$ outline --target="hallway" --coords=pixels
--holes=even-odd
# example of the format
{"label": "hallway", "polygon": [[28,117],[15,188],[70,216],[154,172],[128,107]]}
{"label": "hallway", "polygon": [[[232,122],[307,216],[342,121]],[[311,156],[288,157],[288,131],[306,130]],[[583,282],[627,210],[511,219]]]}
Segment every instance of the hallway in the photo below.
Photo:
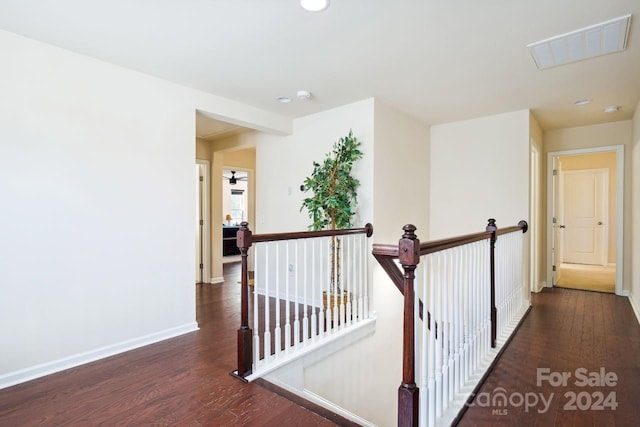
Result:
{"label": "hallway", "polygon": [[[238,323],[239,289],[237,263],[225,266],[225,284],[196,286],[200,331],[122,354],[0,391],[0,426],[168,425],[203,426],[322,426],[347,425],[346,420],[326,414],[330,421],[256,384],[244,384],[228,375],[235,363],[235,333]],[[459,426],[608,426],[627,427],[636,426],[640,392],[640,326],[627,299],[610,294],[554,288],[532,296],[533,308],[480,391],[475,406],[467,409]],[[582,376],[600,375],[602,368],[605,373],[603,380],[611,385],[578,387],[576,371],[585,368]],[[602,392],[600,403],[604,410],[565,410],[572,392],[577,396],[574,406],[596,405]],[[552,386],[555,373],[570,373],[566,386]],[[510,400],[505,406],[494,400],[500,387]],[[549,368],[540,385],[536,384],[538,368]],[[517,396],[530,399],[528,408]],[[389,410],[394,409],[398,402],[389,402]],[[534,405],[533,394],[538,398]]]}
{"label": "hallway", "polygon": [[[458,426],[573,426],[577,427],[602,426],[633,427],[638,425],[638,407],[640,400],[640,327],[627,298],[604,293],[552,288],[532,296],[533,307],[478,394],[476,405],[466,411]],[[488,403],[488,396],[492,400],[500,391],[510,399],[506,405],[500,405],[500,399],[495,400],[496,405]],[[547,369],[538,373],[539,368]],[[560,375],[565,375],[565,382]]]}
{"label": "hallway", "polygon": [[0,426],[84,426],[101,425],[260,426],[332,426],[336,424],[256,384],[246,384],[229,375],[236,363],[236,332],[239,325],[240,292],[238,263],[225,266],[225,282],[221,284],[196,285],[198,331],[8,388],[0,391]]}

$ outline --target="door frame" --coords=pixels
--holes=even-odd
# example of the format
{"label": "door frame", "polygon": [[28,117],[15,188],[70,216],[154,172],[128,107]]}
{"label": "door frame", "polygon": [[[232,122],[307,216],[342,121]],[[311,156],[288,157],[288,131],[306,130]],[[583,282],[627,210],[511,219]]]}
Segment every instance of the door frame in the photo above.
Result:
{"label": "door frame", "polygon": [[530,292],[540,292],[544,286],[541,271],[540,261],[541,242],[540,237],[543,232],[541,227],[543,215],[541,206],[542,198],[541,189],[542,191],[541,170],[542,157],[541,151],[533,137],[530,140],[530,215],[529,227],[530,237],[530,264],[529,268]]}
{"label": "door frame", "polygon": [[616,274],[615,295],[624,295],[622,288],[623,283],[624,255],[623,237],[624,219],[624,146],[620,145],[609,146],[549,152],[547,154],[547,273],[547,287],[553,287],[555,283],[555,275],[553,269],[555,262],[555,250],[554,245],[556,224],[553,219],[558,217],[557,210],[558,179],[553,173],[558,157],[574,155],[610,152],[616,152],[616,158],[617,177],[616,186]]}
{"label": "door frame", "polygon": [[203,184],[201,205],[204,206],[203,213],[203,226],[202,230],[203,234],[202,251],[203,268],[202,273],[202,279],[204,283],[210,283],[211,245],[210,218],[210,161],[204,160],[196,159],[196,164],[201,166],[203,175]]}

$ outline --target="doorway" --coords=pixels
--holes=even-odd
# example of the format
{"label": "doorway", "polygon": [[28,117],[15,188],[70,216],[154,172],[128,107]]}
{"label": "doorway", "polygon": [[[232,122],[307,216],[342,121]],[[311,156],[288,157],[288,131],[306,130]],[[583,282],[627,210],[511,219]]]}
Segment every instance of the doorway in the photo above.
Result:
{"label": "doorway", "polygon": [[222,209],[221,214],[224,220],[222,238],[222,256],[223,264],[234,263],[240,262],[240,251],[237,245],[236,238],[237,233],[242,223],[249,220],[250,215],[249,210],[250,201],[252,196],[250,177],[252,171],[235,167],[223,166],[222,183]]}
{"label": "doorway", "polygon": [[548,164],[548,212],[549,269],[548,273],[549,283],[553,286],[620,294],[622,287],[622,266],[623,146],[589,149],[549,153]]}
{"label": "doorway", "polygon": [[195,273],[195,283],[208,283],[210,280],[209,266],[210,258],[209,205],[209,162],[205,160],[196,160],[195,168],[196,216],[195,242],[196,246]]}

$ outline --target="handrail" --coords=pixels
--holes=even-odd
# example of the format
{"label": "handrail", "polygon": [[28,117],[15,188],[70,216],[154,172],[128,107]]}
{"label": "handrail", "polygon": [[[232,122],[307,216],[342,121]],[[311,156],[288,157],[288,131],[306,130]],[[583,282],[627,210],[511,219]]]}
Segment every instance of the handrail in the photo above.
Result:
{"label": "handrail", "polygon": [[253,234],[249,227],[249,222],[243,221],[236,235],[237,246],[240,250],[241,258],[241,322],[237,335],[237,371],[231,374],[243,379],[252,373],[253,342],[252,338],[253,332],[249,325],[249,305],[248,252],[253,243],[259,243],[290,240],[363,234],[370,238],[373,233],[373,224],[367,223],[364,228],[297,232]]}
{"label": "handrail", "polygon": [[[491,236],[491,232],[486,231],[484,232],[476,233],[458,236],[451,238],[441,239],[420,243],[420,256],[440,251],[486,239]],[[398,245],[382,244],[373,244],[373,254],[382,257],[398,258],[399,256]],[[502,234],[514,231],[513,230],[499,233]],[[519,227],[515,226],[508,229],[516,229]]]}
{"label": "handrail", "polygon": [[[515,226],[498,229],[495,219],[490,218],[486,230],[487,231],[421,243],[415,233],[416,227],[410,223],[403,227],[404,233],[397,245],[383,244],[373,244],[373,255],[387,273],[394,284],[404,296],[403,364],[403,375],[401,384],[398,390],[398,425],[404,427],[418,425],[418,410],[419,390],[415,382],[415,356],[414,351],[415,343],[414,338],[415,324],[414,313],[415,297],[414,284],[415,272],[421,256],[488,239],[490,247],[490,284],[491,294],[490,299],[491,309],[491,346],[496,347],[497,311],[495,297],[495,244],[498,236],[518,231],[527,232],[528,228],[527,222],[522,220]],[[424,322],[423,311],[423,302],[418,300],[420,317]],[[431,329],[431,313],[427,312],[426,328]],[[403,268],[398,267],[397,259]]]}
{"label": "handrail", "polygon": [[[363,228],[330,230],[309,231],[299,232],[273,233],[258,234],[252,235],[252,242],[258,243],[261,242],[265,242],[300,239],[320,237],[324,237],[339,236],[357,234],[366,234],[369,238],[373,233],[373,228],[372,224],[368,223]],[[246,223],[242,222],[241,226]]]}
{"label": "handrail", "polygon": [[[402,292],[403,277],[394,260],[399,258],[399,249],[397,244],[385,244],[375,243],[373,247],[372,253],[387,273],[396,287]],[[420,243],[420,256],[429,254],[475,242],[491,238],[493,232],[489,230],[482,232],[463,235],[450,238],[441,239]],[[521,220],[518,225],[499,229],[496,228],[496,236],[507,234],[515,231],[522,230],[525,234],[528,229],[527,221]],[[495,225],[495,220],[490,219],[489,224]]]}

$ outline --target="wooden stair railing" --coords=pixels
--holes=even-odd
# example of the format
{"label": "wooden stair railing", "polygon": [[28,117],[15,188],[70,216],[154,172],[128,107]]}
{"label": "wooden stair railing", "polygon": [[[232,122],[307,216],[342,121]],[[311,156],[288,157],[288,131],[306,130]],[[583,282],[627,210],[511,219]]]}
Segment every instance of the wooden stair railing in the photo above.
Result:
{"label": "wooden stair railing", "polygon": [[[415,317],[414,313],[415,297],[415,271],[420,261],[421,256],[430,254],[488,239],[490,243],[490,284],[491,294],[490,298],[491,326],[491,347],[495,348],[497,336],[497,324],[495,258],[495,246],[498,236],[521,230],[524,234],[528,229],[528,223],[522,219],[517,226],[498,229],[495,219],[488,219],[488,224],[484,232],[421,243],[415,233],[416,227],[410,223],[402,228],[404,232],[397,245],[383,244],[373,244],[373,255],[398,289],[404,295],[403,334],[403,354],[402,381],[398,390],[398,427],[414,427],[419,425],[419,389],[416,384],[415,373]],[[424,322],[424,303],[419,299],[419,316]],[[425,326],[431,330],[431,315],[428,311]],[[402,270],[397,266],[396,259],[401,264]],[[438,328],[435,323],[435,334]]]}
{"label": "wooden stair railing", "polygon": [[254,354],[253,342],[254,332],[249,325],[249,298],[248,253],[253,244],[258,243],[272,242],[338,236],[345,236],[362,234],[371,237],[373,233],[373,226],[368,223],[362,228],[352,229],[330,230],[298,232],[259,234],[253,234],[249,227],[248,222],[242,222],[240,229],[237,233],[237,245],[240,250],[241,258],[241,323],[237,333],[237,370],[231,374],[243,380],[252,373],[252,366]]}

